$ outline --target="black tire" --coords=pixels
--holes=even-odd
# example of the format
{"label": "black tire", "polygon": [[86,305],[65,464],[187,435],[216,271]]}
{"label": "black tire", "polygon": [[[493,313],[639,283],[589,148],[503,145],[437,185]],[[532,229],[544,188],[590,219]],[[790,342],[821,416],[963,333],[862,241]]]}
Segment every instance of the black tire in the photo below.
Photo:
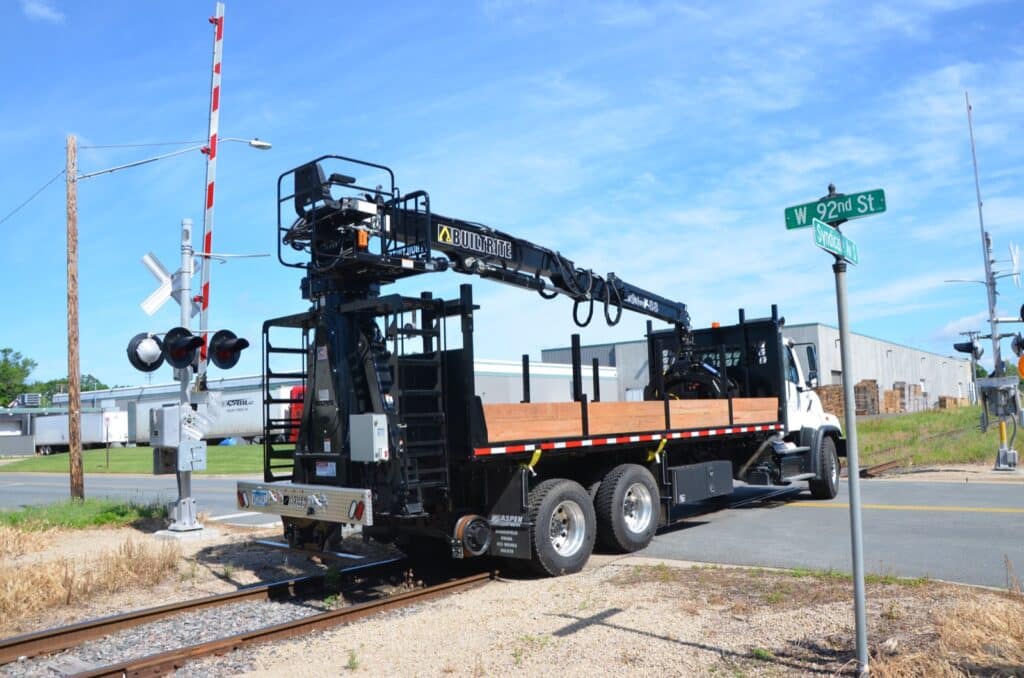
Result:
{"label": "black tire", "polygon": [[[529,492],[529,518],[533,526],[531,530],[532,566],[535,571],[543,575],[556,576],[578,572],[584,567],[592,552],[596,535],[596,520],[593,504],[586,490],[576,482],[564,479],[548,479],[539,484]],[[555,534],[553,529],[561,523],[561,533]]]}
{"label": "black tire", "polygon": [[814,499],[828,500],[833,498],[837,495],[839,487],[839,474],[840,466],[836,449],[835,442],[831,436],[824,436],[819,454],[819,470],[820,478],[810,480],[808,484],[811,494]]}
{"label": "black tire", "polygon": [[595,508],[598,525],[598,538],[604,548],[618,552],[633,552],[644,548],[651,542],[659,524],[660,495],[656,481],[650,472],[642,466],[634,464],[623,464],[612,469],[601,482],[595,498]]}

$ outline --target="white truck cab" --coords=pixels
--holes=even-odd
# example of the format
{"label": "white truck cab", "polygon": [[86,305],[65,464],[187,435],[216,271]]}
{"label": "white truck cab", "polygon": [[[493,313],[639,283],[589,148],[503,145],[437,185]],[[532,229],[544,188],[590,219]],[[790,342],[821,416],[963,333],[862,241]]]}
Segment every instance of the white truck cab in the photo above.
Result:
{"label": "white truck cab", "polygon": [[[814,343],[796,344],[792,338],[786,337],[784,341],[784,354],[786,374],[787,433],[798,433],[805,428],[819,429],[823,426],[836,426],[841,432],[842,428],[837,416],[824,411],[819,397],[814,390],[818,386],[817,359]],[[798,348],[805,348],[808,374],[804,375],[801,364],[796,355]]]}

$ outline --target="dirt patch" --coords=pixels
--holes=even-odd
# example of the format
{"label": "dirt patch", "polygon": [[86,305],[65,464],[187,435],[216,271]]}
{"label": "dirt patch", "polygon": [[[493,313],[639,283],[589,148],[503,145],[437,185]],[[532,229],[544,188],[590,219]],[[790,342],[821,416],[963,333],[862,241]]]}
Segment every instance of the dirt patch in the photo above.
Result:
{"label": "dirt patch", "polygon": [[[553,579],[505,578],[482,588],[297,640],[257,648],[253,660],[257,675],[274,676],[300,665],[363,672],[367,675],[557,675],[590,677],[596,674],[726,676],[818,676],[854,675],[855,660],[851,581],[840,575],[662,564],[630,564],[613,560],[596,563],[580,574]],[[985,666],[975,675],[991,675],[1016,660],[1016,646],[985,646],[982,638],[991,632],[1006,637],[1018,628],[1009,624],[1024,611],[1020,597],[921,580],[903,581],[887,578],[869,583],[868,613],[873,672],[883,675],[949,675]],[[949,635],[968,636],[941,625],[953,615],[964,615],[968,602],[978,611],[1007,608],[963,650],[952,649]],[[910,666],[923,655],[945,661],[945,672],[930,673],[899,668],[897,661]],[[401,652],[380,638],[402,638]]]}

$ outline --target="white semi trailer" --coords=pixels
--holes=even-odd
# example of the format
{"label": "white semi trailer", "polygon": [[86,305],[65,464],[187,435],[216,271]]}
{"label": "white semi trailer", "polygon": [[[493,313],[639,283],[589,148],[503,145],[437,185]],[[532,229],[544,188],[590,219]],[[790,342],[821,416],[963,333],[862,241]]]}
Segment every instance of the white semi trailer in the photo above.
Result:
{"label": "white semi trailer", "polygon": [[[108,410],[106,411],[87,411],[81,413],[81,438],[83,447],[111,445],[122,446],[128,442],[128,420],[126,411]],[[68,449],[68,415],[64,413],[33,416],[31,425],[34,446],[37,454],[47,454]]]}

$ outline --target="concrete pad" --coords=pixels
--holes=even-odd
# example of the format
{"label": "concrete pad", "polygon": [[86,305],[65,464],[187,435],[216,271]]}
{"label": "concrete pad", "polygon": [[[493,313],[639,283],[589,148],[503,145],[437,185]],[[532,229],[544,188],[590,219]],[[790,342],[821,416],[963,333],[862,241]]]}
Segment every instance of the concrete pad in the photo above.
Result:
{"label": "concrete pad", "polygon": [[198,530],[184,531],[161,530],[152,534],[155,538],[162,539],[184,541],[194,541],[220,538],[221,532],[215,529],[209,528],[203,528]]}

